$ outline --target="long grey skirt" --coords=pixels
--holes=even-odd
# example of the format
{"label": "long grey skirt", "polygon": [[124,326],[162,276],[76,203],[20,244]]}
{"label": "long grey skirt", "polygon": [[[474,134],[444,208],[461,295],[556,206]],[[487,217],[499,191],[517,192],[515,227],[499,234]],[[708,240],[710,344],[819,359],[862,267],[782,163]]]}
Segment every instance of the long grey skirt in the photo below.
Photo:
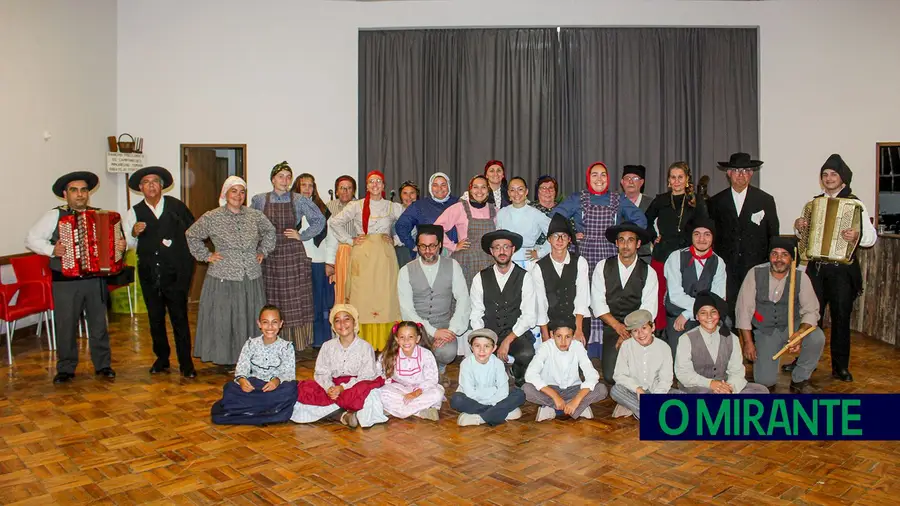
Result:
{"label": "long grey skirt", "polygon": [[237,363],[243,345],[251,337],[260,333],[256,323],[260,311],[266,300],[262,277],[251,280],[246,277],[241,281],[223,280],[207,275],[204,281],[199,305],[194,352],[194,356],[205,362],[211,362],[221,365],[232,365]]}

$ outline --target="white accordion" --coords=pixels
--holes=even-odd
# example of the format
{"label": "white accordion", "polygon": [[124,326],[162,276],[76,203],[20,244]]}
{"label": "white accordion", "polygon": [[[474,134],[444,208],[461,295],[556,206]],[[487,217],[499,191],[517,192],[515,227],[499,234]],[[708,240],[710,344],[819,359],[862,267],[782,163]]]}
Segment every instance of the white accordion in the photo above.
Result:
{"label": "white accordion", "polygon": [[842,231],[848,229],[858,230],[861,235],[862,217],[862,207],[858,201],[854,199],[821,196],[815,198],[804,206],[803,217],[808,223],[808,228],[805,234],[800,234],[799,249],[802,258],[809,261],[821,261],[848,264],[852,263],[853,255],[858,243],[858,239],[852,243],[843,239]]}

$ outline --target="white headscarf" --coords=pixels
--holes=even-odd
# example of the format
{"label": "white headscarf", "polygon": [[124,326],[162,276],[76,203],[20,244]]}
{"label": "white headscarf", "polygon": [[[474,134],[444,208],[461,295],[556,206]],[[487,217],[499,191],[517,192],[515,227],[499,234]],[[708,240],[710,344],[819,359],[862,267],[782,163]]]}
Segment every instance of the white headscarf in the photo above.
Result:
{"label": "white headscarf", "polygon": [[246,190],[247,186],[245,181],[241,178],[237,176],[229,176],[225,181],[222,187],[219,199],[219,205],[224,206],[227,201],[226,197],[227,193],[232,186],[238,185],[242,186]]}
{"label": "white headscarf", "polygon": [[[434,201],[441,203],[445,203],[450,198],[451,192],[450,179],[445,173],[441,172],[435,172],[429,179],[429,187],[428,191]],[[431,185],[436,177],[443,177],[446,181],[448,188],[448,192],[446,196],[442,199],[437,199],[434,195],[431,189]]]}

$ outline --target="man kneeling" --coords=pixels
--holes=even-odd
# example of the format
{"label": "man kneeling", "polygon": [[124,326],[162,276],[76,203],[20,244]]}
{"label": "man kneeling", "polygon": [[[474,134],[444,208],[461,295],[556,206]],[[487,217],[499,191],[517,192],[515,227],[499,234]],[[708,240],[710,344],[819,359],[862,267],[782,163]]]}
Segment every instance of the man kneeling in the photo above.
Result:
{"label": "man kneeling", "polygon": [[[575,330],[574,321],[564,320],[554,320],[548,325],[553,339],[543,341],[526,371],[523,390],[528,401],[540,406],[536,418],[538,422],[552,419],[558,416],[567,415],[574,419],[579,417],[591,419],[593,415],[590,405],[606,398],[608,393],[607,387],[599,381],[599,374],[590,361],[585,347],[578,341],[573,341]],[[584,378],[583,382],[579,376],[579,368]]]}
{"label": "man kneeling", "polygon": [[768,393],[768,389],[762,385],[746,381],[740,345],[737,336],[733,335],[727,327],[720,322],[721,315],[727,314],[727,304],[718,295],[708,292],[702,292],[695,297],[694,316],[700,326],[680,336],[676,354],[675,372],[679,383],[679,388],[687,393],[746,394],[755,394]]}

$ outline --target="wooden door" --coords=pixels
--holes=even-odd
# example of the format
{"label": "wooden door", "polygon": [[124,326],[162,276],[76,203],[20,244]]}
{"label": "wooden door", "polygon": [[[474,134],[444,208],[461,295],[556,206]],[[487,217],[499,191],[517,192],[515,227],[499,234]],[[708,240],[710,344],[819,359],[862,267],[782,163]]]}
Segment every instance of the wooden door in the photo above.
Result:
{"label": "wooden door", "polygon": [[[224,174],[220,169],[215,149],[192,147],[186,147],[183,154],[184,158],[183,181],[183,200],[196,219],[200,218],[204,213],[219,206],[218,200],[222,185],[227,177],[227,163]],[[206,275],[207,263],[195,262],[195,269],[191,287],[188,298],[189,302],[198,302],[202,291],[202,285]],[[214,249],[210,241],[205,241],[212,252]]]}

